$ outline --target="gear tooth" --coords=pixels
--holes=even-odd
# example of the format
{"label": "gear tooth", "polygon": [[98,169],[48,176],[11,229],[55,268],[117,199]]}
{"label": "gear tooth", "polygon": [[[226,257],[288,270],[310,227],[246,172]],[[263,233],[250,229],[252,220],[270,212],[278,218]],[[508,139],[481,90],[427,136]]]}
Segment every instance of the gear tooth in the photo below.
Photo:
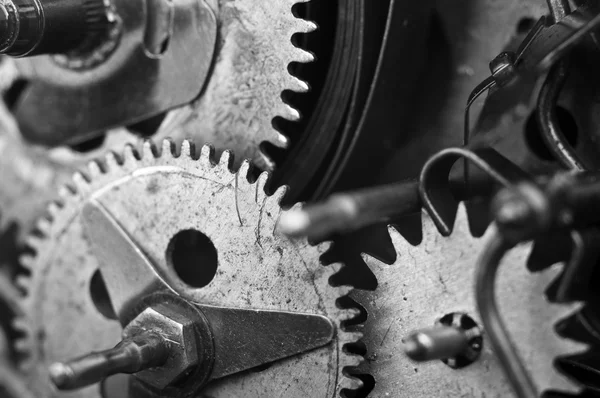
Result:
{"label": "gear tooth", "polygon": [[87,175],[80,171],[78,171],[73,174],[72,179],[76,192],[87,189],[91,180]]}
{"label": "gear tooth", "polygon": [[55,201],[54,202],[50,202],[48,206],[47,211],[49,215],[53,220],[60,211],[62,207],[60,203]]}
{"label": "gear tooth", "polygon": [[[360,315],[360,311],[358,309],[354,308],[344,308],[340,315],[340,319],[343,321],[347,321],[355,318]],[[345,296],[353,290],[350,286],[347,293],[342,292],[341,297]]]}
{"label": "gear tooth", "polygon": [[392,227],[388,227],[388,232],[393,245],[396,249],[402,245],[406,244],[406,240],[396,229]]}
{"label": "gear tooth", "polygon": [[67,184],[65,184],[59,188],[58,193],[60,200],[64,203],[71,200],[74,196],[76,192],[76,191],[71,185]]}
{"label": "gear tooth", "polygon": [[286,186],[282,186],[278,188],[277,189],[273,194],[272,197],[274,201],[276,201],[277,204],[281,204],[281,202],[286,194],[288,190],[288,187]]}
{"label": "gear tooth", "polygon": [[215,151],[213,147],[209,145],[204,145],[201,150],[199,161],[202,167],[214,167],[214,164],[212,160],[213,160]]}
{"label": "gear tooth", "polygon": [[[30,349],[30,338],[18,338],[20,339],[15,339],[14,344],[15,349],[19,352],[22,353],[28,353]],[[26,336],[31,332],[27,329],[25,329],[24,332]],[[29,366],[25,367],[29,369]]]}
{"label": "gear tooth", "polygon": [[228,150],[225,150],[221,155],[219,162],[220,167],[225,168],[231,172],[233,168],[234,160],[234,156],[232,152]]}
{"label": "gear tooth", "polygon": [[52,228],[52,224],[51,221],[45,218],[41,218],[37,220],[36,226],[36,230],[43,234],[43,236],[48,237],[50,233]]}
{"label": "gear tooth", "polygon": [[[287,104],[281,100],[279,105],[276,114],[285,119],[292,122],[301,120],[301,116],[299,111]],[[288,143],[288,139],[280,133],[273,129],[277,134],[276,138],[279,140],[272,143],[277,146],[281,146],[285,147]]]}
{"label": "gear tooth", "polygon": [[306,19],[296,18],[296,25],[295,30],[299,33],[310,33],[315,31],[318,29],[318,25],[315,23]]}
{"label": "gear tooth", "polygon": [[[331,271],[331,274],[334,275],[340,272],[344,267],[344,265],[343,264],[338,262],[339,263],[333,263],[327,266]],[[342,294],[342,296],[344,295],[346,294]]]}
{"label": "gear tooth", "polygon": [[251,163],[247,160],[244,160],[241,165],[238,171],[238,176],[241,177],[238,182],[240,183],[243,181],[248,181],[248,180],[251,175],[251,171],[252,167]]}
{"label": "gear tooth", "polygon": [[126,165],[133,165],[137,163],[140,159],[140,155],[137,149],[133,144],[129,143],[125,145],[123,153],[124,163]]}
{"label": "gear tooth", "polygon": [[142,159],[146,160],[158,158],[159,154],[158,149],[154,142],[150,140],[145,140],[142,145]]}
{"label": "gear tooth", "polygon": [[[278,132],[277,135],[277,140],[275,144],[277,146],[281,148],[286,149],[289,147],[290,141],[286,136],[281,133]],[[300,118],[300,114],[298,112],[298,119]],[[294,109],[292,108],[290,107],[290,109]]]}
{"label": "gear tooth", "polygon": [[20,317],[16,317],[12,319],[11,323],[11,327],[18,333],[24,335],[28,335],[30,330],[29,329],[29,325],[27,321],[24,318]]}
{"label": "gear tooth", "polygon": [[175,158],[179,157],[178,149],[177,146],[174,141],[170,138],[167,138],[163,139],[161,144],[162,144],[160,152],[161,156]]}
{"label": "gear tooth", "polygon": [[262,172],[258,177],[255,183],[256,187],[256,191],[257,193],[256,197],[258,197],[260,193],[265,193],[265,188],[267,185],[270,178],[270,174],[266,172]]}
{"label": "gear tooth", "polygon": [[[323,241],[325,242],[321,242],[316,245],[317,249],[321,255],[328,252],[332,249],[333,242],[329,241]],[[289,210],[290,211],[298,211],[302,208],[301,207],[293,206],[295,207]]]}
{"label": "gear tooth", "polygon": [[315,56],[313,53],[300,48],[294,47],[293,51],[292,49],[293,54],[294,62],[307,64],[305,63],[311,63],[315,61]]}
{"label": "gear tooth", "polygon": [[[337,288],[340,294],[340,296],[346,296],[350,294],[354,289],[352,286],[346,285],[341,285],[343,286],[338,286]],[[340,272],[338,271],[340,270],[336,271],[334,275]],[[344,268],[344,266],[343,265],[340,269]]]}
{"label": "gear tooth", "polygon": [[186,158],[195,159],[195,144],[191,141],[187,139],[182,142],[181,147],[181,155],[179,156],[182,156]]}
{"label": "gear tooth", "polygon": [[364,384],[360,379],[351,375],[347,374],[345,374],[342,379],[340,383],[341,384],[340,389],[343,390],[358,390],[362,388]]}
{"label": "gear tooth", "polygon": [[[20,275],[16,277],[15,282],[16,287],[21,291],[21,292],[26,293],[30,291],[31,282],[30,278],[24,275]],[[20,261],[21,266],[31,272],[32,271],[33,263],[29,261],[28,261],[26,266],[22,258]]]}
{"label": "gear tooth", "polygon": [[120,167],[121,163],[119,158],[117,154],[113,151],[109,151],[106,155],[104,161],[106,167],[105,167],[107,171],[112,171],[116,170]]}
{"label": "gear tooth", "polygon": [[101,164],[97,161],[93,160],[88,163],[87,166],[89,176],[92,180],[99,177],[99,176],[103,174],[103,169],[102,171]]}
{"label": "gear tooth", "polygon": [[45,241],[46,240],[42,238],[31,234],[26,237],[24,241],[26,246],[33,249],[37,249],[41,247]]}
{"label": "gear tooth", "polygon": [[[362,363],[364,359],[361,355],[353,354],[346,352],[345,359],[343,364],[343,368],[354,368],[358,367]],[[354,343],[358,340],[353,340]]]}
{"label": "gear tooth", "polygon": [[310,87],[308,83],[298,78],[292,76],[292,78],[290,82],[289,89],[293,90],[294,92],[301,93],[305,93],[310,91]]}

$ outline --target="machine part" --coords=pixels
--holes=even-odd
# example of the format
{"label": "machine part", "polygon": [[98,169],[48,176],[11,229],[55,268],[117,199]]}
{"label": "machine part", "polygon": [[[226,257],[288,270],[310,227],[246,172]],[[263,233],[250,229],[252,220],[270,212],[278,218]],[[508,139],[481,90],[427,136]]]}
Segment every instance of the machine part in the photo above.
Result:
{"label": "machine part", "polygon": [[[136,135],[125,129],[119,129],[108,131],[98,147],[83,151],[68,147],[62,147],[51,149],[30,144],[21,138],[17,125],[4,106],[0,103],[0,172],[2,176],[2,188],[0,192],[0,207],[4,210],[0,219],[0,231],[16,229],[14,243],[20,246],[23,242],[26,234],[33,229],[37,220],[44,214],[48,202],[56,200],[59,187],[69,182],[74,172],[108,150],[120,150],[125,143],[136,143],[139,139]],[[16,263],[5,264],[14,268]],[[14,250],[14,247],[6,249]]]}
{"label": "machine part", "polygon": [[223,0],[220,5],[218,35],[219,39],[215,52],[217,56],[211,75],[201,96],[192,103],[171,112],[161,127],[162,131],[168,131],[170,136],[197,137],[221,150],[229,147],[239,159],[250,159],[263,170],[272,169],[272,164],[261,154],[260,146],[264,141],[285,149],[289,139],[273,128],[273,119],[278,116],[291,121],[298,120],[301,115],[281,98],[284,91],[305,92],[309,90],[308,84],[287,72],[292,63],[308,63],[314,60],[312,54],[294,45],[292,39],[294,35],[311,32],[317,28],[314,23],[295,17],[292,8],[309,0],[289,0],[273,2],[258,2],[251,0]]}
{"label": "machine part", "polygon": [[[429,213],[443,236],[450,236],[459,202],[452,193],[449,176],[453,166],[460,158],[475,164],[483,173],[500,186],[510,187],[520,181],[530,179],[526,173],[492,148],[480,148],[472,150],[461,148],[448,148],[437,153],[428,160],[421,171],[419,190],[424,207]],[[469,190],[467,179],[467,191]]]}
{"label": "machine part", "polygon": [[[233,374],[211,382],[202,391],[207,396],[275,396],[279,394],[335,397],[343,390],[359,388],[360,381],[345,375],[345,368],[359,365],[359,357],[348,352],[343,346],[359,339],[361,335],[342,328],[342,322],[353,317],[357,311],[338,308],[336,300],[352,291],[350,287],[332,287],[328,281],[341,267],[323,267],[318,262],[319,255],[327,249],[273,235],[281,211],[278,202],[284,190],[268,198],[264,193],[266,174],[261,175],[253,185],[247,181],[249,165],[246,161],[236,175],[229,170],[233,160],[226,151],[217,165],[211,163],[211,149],[205,147],[199,160],[195,160],[190,142],[185,142],[179,155],[166,140],[160,153],[148,142],[139,155],[132,147],[127,147],[122,159],[110,153],[103,162],[91,162],[86,173],[75,174],[72,185],[61,191],[61,202],[49,206],[49,217],[41,220],[27,242],[35,255],[22,257],[22,265],[32,273],[19,279],[19,284],[26,292],[23,303],[25,316],[15,321],[15,327],[26,335],[16,345],[27,357],[22,363],[37,397],[57,396],[47,381],[47,367],[52,363],[112,346],[119,341],[121,327],[111,302],[108,281],[103,282],[101,260],[93,256],[94,250],[85,233],[82,211],[92,198],[104,207],[125,231],[131,231],[136,243],[173,291],[182,298],[201,305],[204,312],[210,307],[228,307],[246,312],[275,311],[321,315],[331,320],[337,329],[333,341],[325,346],[272,364],[261,370]],[[222,354],[232,355],[224,364],[234,364],[244,358],[230,345],[220,348]],[[189,259],[202,258],[203,272],[189,272]],[[100,397],[100,389],[92,387],[79,391],[78,397]],[[248,335],[248,329],[240,328],[240,336]],[[264,336],[274,337],[265,329]],[[220,355],[216,344],[216,359]]]}
{"label": "machine part", "polygon": [[[469,96],[465,110],[464,137],[464,144],[468,144],[470,133],[470,109],[473,103],[485,92],[497,86],[502,87],[507,85],[519,77],[534,75],[539,76],[552,67],[567,53],[600,25],[600,14],[596,13],[593,6],[593,2],[587,2],[571,13],[568,2],[563,0],[558,1],[550,0],[548,4],[553,16],[553,21],[549,24],[547,16],[543,16],[531,30],[520,46],[516,53],[503,52],[490,63],[491,76],[479,83]],[[559,91],[562,84],[557,81],[556,84],[550,84],[547,90],[546,101],[553,99],[552,93]],[[552,77],[549,81],[560,80],[560,77]],[[564,73],[564,72],[550,73],[552,75]]]}
{"label": "machine part", "polygon": [[[111,349],[100,352],[89,354],[83,357],[72,360],[66,363],[56,363],[50,366],[48,371],[53,384],[60,390],[68,390],[77,389],[97,383],[110,376],[120,373],[135,373],[159,366],[163,366],[169,356],[170,346],[165,338],[158,334],[152,333],[146,333],[124,339]],[[177,376],[182,375],[178,371]]]}
{"label": "machine part", "polygon": [[108,24],[105,5],[103,0],[64,0],[59,2],[44,0],[6,0],[0,6],[0,53],[16,56],[29,56],[53,53],[66,53],[74,50],[88,40],[93,35],[106,28]]}
{"label": "machine part", "polygon": [[12,281],[8,276],[4,267],[0,268],[0,376],[0,396],[7,398],[33,398],[34,396],[29,390],[23,378],[15,368],[14,357],[14,352],[11,339],[10,333],[9,323],[14,315],[19,313],[21,308],[19,300],[20,296]]}
{"label": "machine part", "polygon": [[305,236],[311,241],[321,242],[335,234],[350,232],[365,226],[387,221],[396,216],[420,211],[421,203],[418,193],[418,184],[415,180],[381,187],[377,189],[366,189],[354,192],[334,194],[323,202],[306,206],[298,210],[285,213],[282,217],[279,225],[282,232],[292,237]]}
{"label": "machine part", "polygon": [[51,147],[78,143],[99,135],[107,129],[135,123],[188,103],[198,97],[210,72],[217,39],[217,14],[205,1],[179,0],[114,0],[108,12],[110,27],[99,45],[84,53],[69,53],[59,56],[52,55],[14,60],[19,70],[19,78],[28,82],[13,109],[22,134],[32,143]]}
{"label": "machine part", "polygon": [[483,346],[482,328],[467,314],[461,313],[449,313],[436,321],[436,325],[431,328],[412,333],[404,342],[406,355],[414,361],[428,361],[438,359],[452,368],[457,369],[465,367],[476,361],[480,356]]}
{"label": "machine part", "polygon": [[[378,279],[378,288],[374,291],[356,291],[350,296],[366,309],[367,315],[364,332],[367,349],[366,360],[361,370],[375,377],[374,396],[421,397],[439,396],[441,390],[448,396],[475,396],[506,397],[512,394],[511,386],[503,376],[503,371],[497,355],[488,342],[484,330],[481,355],[477,360],[461,369],[454,369],[437,361],[418,363],[410,361],[401,351],[403,338],[411,332],[432,326],[436,320],[446,315],[456,313],[468,314],[477,324],[482,325],[473,290],[476,262],[481,244],[490,237],[473,238],[469,231],[465,206],[460,204],[452,235],[444,238],[440,235],[434,222],[427,214],[423,214],[423,241],[419,247],[411,246],[391,227],[390,234],[397,253],[396,263],[388,265],[366,255],[365,260]],[[554,331],[555,323],[575,310],[578,306],[551,304],[544,299],[544,292],[557,275],[557,268],[541,274],[530,274],[525,264],[530,251],[530,245],[521,245],[512,250],[502,264],[496,289],[501,313],[505,320],[520,354],[540,391],[551,390],[575,391],[579,388],[552,368],[555,359],[560,356],[579,353],[584,346],[559,337]]]}

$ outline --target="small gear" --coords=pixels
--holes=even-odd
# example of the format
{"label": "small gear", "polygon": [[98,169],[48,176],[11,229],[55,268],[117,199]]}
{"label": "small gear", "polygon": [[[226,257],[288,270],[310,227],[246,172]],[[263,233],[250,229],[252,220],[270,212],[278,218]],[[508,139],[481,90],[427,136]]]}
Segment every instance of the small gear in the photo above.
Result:
{"label": "small gear", "polygon": [[[374,292],[356,291],[350,296],[365,308],[368,315],[364,331],[368,353],[362,370],[376,378],[373,396],[422,397],[438,396],[441,390],[445,396],[488,396],[498,397],[511,396],[513,392],[490,345],[486,344],[484,331],[480,355],[474,362],[457,368],[441,361],[413,362],[403,353],[403,340],[411,333],[421,329],[431,328],[438,322],[456,315],[467,316],[476,324],[481,325],[475,301],[473,287],[478,254],[489,233],[482,238],[474,238],[469,231],[466,210],[461,203],[452,236],[446,238],[441,236],[427,214],[423,214],[423,243],[419,246],[409,245],[393,227],[389,231],[397,253],[395,264],[387,265],[365,254],[365,260],[378,279],[378,287]],[[556,357],[584,352],[584,345],[559,337],[554,330],[556,323],[576,311],[579,305],[550,304],[545,298],[544,292],[563,268],[560,263],[539,274],[530,274],[525,265],[531,249],[531,244],[523,244],[510,251],[503,261],[497,284],[499,307],[512,338],[539,391],[551,390],[555,391],[576,392],[579,388],[568,379],[557,372],[553,365]]]}
{"label": "small gear", "polygon": [[[347,352],[343,347],[360,339],[360,333],[345,331],[342,322],[356,315],[356,311],[338,308],[336,301],[351,291],[350,287],[331,287],[328,279],[342,268],[338,265],[323,267],[318,260],[326,248],[289,240],[274,233],[281,210],[278,203],[284,189],[269,197],[263,192],[268,175],[262,174],[255,183],[248,183],[249,163],[245,162],[236,175],[230,169],[233,160],[229,152],[225,152],[217,166],[211,162],[211,149],[205,146],[199,159],[194,159],[193,145],[185,141],[178,155],[173,144],[165,140],[160,153],[149,143],[145,143],[140,153],[128,145],[122,159],[111,153],[104,161],[89,163],[88,172],[75,174],[71,185],[60,192],[61,200],[49,207],[49,216],[38,223],[37,229],[26,241],[35,254],[22,257],[22,264],[30,273],[19,278],[19,284],[26,293],[22,303],[24,315],[14,321],[14,327],[24,335],[16,344],[23,357],[22,366],[37,397],[61,396],[49,385],[47,369],[51,363],[112,346],[120,339],[121,327],[94,292],[94,278],[99,266],[83,230],[81,211],[90,198],[102,203],[136,239],[146,256],[160,267],[172,267],[167,248],[171,240],[181,231],[201,231],[216,248],[218,263],[212,280],[202,288],[194,287],[182,277],[184,287],[176,293],[192,302],[244,309],[276,310],[324,315],[334,323],[336,332],[331,344],[273,363],[265,369],[240,373],[211,382],[203,391],[204,396],[219,397],[248,396],[338,396],[342,390],[360,388],[360,381],[346,375],[345,368],[359,366],[360,357]],[[78,391],[78,397],[100,397],[99,388],[91,387]]]}

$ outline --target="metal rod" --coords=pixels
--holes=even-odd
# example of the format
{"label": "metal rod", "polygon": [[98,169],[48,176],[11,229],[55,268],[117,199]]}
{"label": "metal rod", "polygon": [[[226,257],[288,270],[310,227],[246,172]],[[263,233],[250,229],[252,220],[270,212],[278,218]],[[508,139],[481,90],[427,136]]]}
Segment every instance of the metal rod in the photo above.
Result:
{"label": "metal rod", "polygon": [[119,373],[134,373],[157,366],[163,365],[169,356],[168,343],[164,338],[153,332],[122,340],[118,345],[111,349],[100,352],[95,352],[64,363],[56,363],[50,366],[49,371],[51,380],[59,390],[73,390],[94,384],[109,376]]}
{"label": "metal rod", "polygon": [[478,309],[486,332],[493,349],[498,358],[503,369],[516,394],[520,398],[537,398],[538,394],[535,385],[517,352],[501,317],[497,306],[495,292],[495,283],[500,263],[507,251],[511,249],[513,245],[506,241],[495,229],[479,260],[476,270],[475,292]]}
{"label": "metal rod", "polygon": [[[569,70],[569,64],[568,60],[562,60],[551,69],[540,92],[537,111],[539,123],[543,138],[548,148],[562,165],[570,169],[577,170],[584,170],[585,168],[579,157],[567,140],[558,121],[556,113],[556,105],[563,87],[567,79]],[[546,0],[555,24],[571,13],[570,8],[567,0]]]}
{"label": "metal rod", "polygon": [[469,347],[469,337],[466,331],[452,326],[439,326],[415,332],[408,336],[404,342],[405,354],[414,361],[426,361],[446,359],[455,357],[466,351]]}
{"label": "metal rod", "polygon": [[400,216],[421,211],[421,202],[418,191],[418,181],[412,180],[405,182],[351,192],[335,194],[323,202],[308,206],[298,211],[291,211],[281,216],[279,224],[280,231],[290,236],[306,236],[309,240],[318,242],[336,233],[349,232],[374,223],[388,221]]}
{"label": "metal rod", "polygon": [[538,103],[537,114],[542,136],[548,148],[561,164],[569,169],[582,171],[586,169],[583,163],[573,148],[567,140],[558,121],[556,113],[556,105],[562,89],[568,76],[569,65],[567,60],[563,60],[553,67],[550,71],[541,90]]}

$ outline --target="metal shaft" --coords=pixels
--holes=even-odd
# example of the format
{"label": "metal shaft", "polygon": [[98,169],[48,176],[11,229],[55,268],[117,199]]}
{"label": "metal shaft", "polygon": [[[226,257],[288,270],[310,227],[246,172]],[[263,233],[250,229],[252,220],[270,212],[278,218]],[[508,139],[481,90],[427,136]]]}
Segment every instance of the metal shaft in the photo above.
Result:
{"label": "metal shaft", "polygon": [[346,193],[334,194],[324,202],[309,206],[297,212],[290,212],[283,215],[280,221],[279,227],[282,232],[291,236],[307,236],[309,240],[320,241],[335,233],[352,231],[374,223],[387,221],[395,217],[419,211],[421,207],[421,202],[418,192],[418,181],[409,181],[377,188],[367,189]]}
{"label": "metal shaft", "polygon": [[105,8],[103,0],[5,0],[0,5],[0,53],[15,56],[27,56],[54,53],[66,53],[76,48],[89,38],[90,33],[99,31],[108,23],[105,13]]}
{"label": "metal shaft", "polygon": [[163,337],[154,333],[148,333],[129,338],[122,341],[114,348],[100,352],[95,352],[64,363],[54,363],[49,369],[50,377],[52,381],[59,390],[73,390],[94,384],[109,376],[119,373],[135,373],[150,368],[163,365],[169,356],[168,343]]}
{"label": "metal shaft", "polygon": [[469,341],[470,337],[466,331],[452,326],[439,326],[415,332],[406,338],[404,342],[406,355],[410,358],[416,361],[423,361],[438,360],[456,357],[466,351],[469,347]]}

